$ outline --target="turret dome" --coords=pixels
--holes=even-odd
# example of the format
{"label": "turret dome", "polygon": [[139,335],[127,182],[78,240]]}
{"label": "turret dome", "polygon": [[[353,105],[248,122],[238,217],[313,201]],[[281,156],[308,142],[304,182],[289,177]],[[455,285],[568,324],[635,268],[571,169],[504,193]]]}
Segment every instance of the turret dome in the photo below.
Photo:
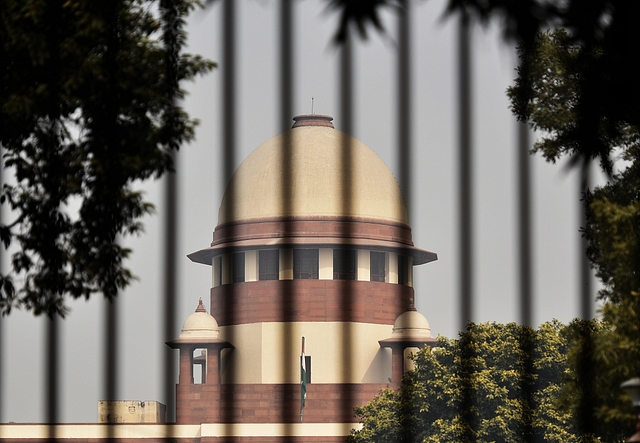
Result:
{"label": "turret dome", "polygon": [[179,340],[196,340],[219,339],[219,327],[215,318],[206,312],[201,297],[198,306],[195,312],[188,317],[185,321],[179,336]]}

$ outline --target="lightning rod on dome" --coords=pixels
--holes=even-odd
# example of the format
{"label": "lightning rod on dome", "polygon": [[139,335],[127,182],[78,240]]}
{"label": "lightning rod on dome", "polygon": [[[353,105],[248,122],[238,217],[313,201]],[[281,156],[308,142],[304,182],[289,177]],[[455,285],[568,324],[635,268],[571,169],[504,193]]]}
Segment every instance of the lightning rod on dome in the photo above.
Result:
{"label": "lightning rod on dome", "polygon": [[311,110],[311,114],[314,114],[314,97],[312,97],[312,101],[311,105],[312,103]]}

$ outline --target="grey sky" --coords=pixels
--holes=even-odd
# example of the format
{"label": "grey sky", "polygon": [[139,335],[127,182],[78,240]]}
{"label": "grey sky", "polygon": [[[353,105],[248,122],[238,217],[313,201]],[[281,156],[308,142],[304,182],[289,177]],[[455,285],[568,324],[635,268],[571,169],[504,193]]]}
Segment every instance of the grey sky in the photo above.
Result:
{"label": "grey sky", "polygon": [[[413,201],[408,203],[416,246],[439,253],[439,261],[415,268],[416,304],[431,324],[433,334],[457,335],[458,262],[457,223],[456,29],[454,20],[441,20],[445,1],[414,2],[413,25]],[[515,55],[502,41],[495,29],[473,31],[473,61],[475,242],[475,321],[518,321],[517,289],[516,127],[504,92],[515,76]],[[199,296],[208,304],[211,268],[190,262],[185,255],[210,244],[223,189],[221,181],[221,69],[189,86],[190,94],[185,104],[190,114],[201,120],[196,142],[181,149],[179,156],[180,192],[179,296],[178,325],[195,309]],[[548,165],[539,157],[532,157],[535,323],[557,318],[565,323],[578,314],[577,287],[578,195],[576,175],[559,165]],[[160,383],[162,342],[162,183],[145,184],[148,198],[156,203],[158,215],[145,219],[146,234],[126,241],[135,250],[130,266],[141,279],[120,296],[119,399],[163,400]],[[257,146],[278,132],[277,2],[273,0],[238,1],[238,163]],[[356,94],[354,135],[376,151],[396,175],[395,144],[395,16],[384,15],[387,34],[358,43],[355,55]],[[96,422],[98,400],[102,398],[103,334],[103,301],[96,297],[90,301],[71,302],[72,313],[62,326],[61,384],[62,404],[60,419],[66,422]],[[326,12],[326,2],[308,0],[296,2],[294,113],[310,113],[311,97],[315,97],[315,112],[334,115],[336,128],[341,129],[338,95],[338,52],[329,44],[336,25],[336,16]],[[16,312],[2,320],[3,348],[2,421],[31,422],[44,421],[44,320],[23,312]],[[189,24],[190,51],[221,62],[221,7],[217,2],[209,10],[195,12]]]}

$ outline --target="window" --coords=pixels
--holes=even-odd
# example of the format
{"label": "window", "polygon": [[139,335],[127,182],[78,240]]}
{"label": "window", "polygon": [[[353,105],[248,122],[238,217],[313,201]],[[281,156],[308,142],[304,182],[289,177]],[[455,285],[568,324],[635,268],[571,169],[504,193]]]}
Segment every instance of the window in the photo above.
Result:
{"label": "window", "polygon": [[245,252],[240,252],[233,254],[232,272],[233,272],[232,279],[233,283],[244,282],[245,280]]}
{"label": "window", "polygon": [[386,273],[385,262],[385,252],[377,252],[371,251],[370,256],[370,281],[385,282]]}
{"label": "window", "polygon": [[259,253],[259,280],[279,280],[279,250],[260,250]]}
{"label": "window", "polygon": [[408,285],[409,279],[409,270],[408,257],[402,255],[398,255],[398,284],[404,285]]}
{"label": "window", "polygon": [[356,276],[356,251],[354,250],[337,249],[333,251],[333,280],[355,280]]}
{"label": "window", "polygon": [[201,348],[196,348],[192,353],[192,383],[197,384],[207,384],[206,378],[207,370],[206,363],[207,365],[207,349]]}
{"label": "window", "polygon": [[318,279],[319,259],[319,251],[316,249],[294,249],[293,254],[293,279]]}
{"label": "window", "polygon": [[[306,380],[306,384],[310,384],[311,382],[311,356],[309,356],[305,355],[305,360]],[[300,356],[300,359],[302,359],[302,356]],[[302,361],[299,362],[302,364]]]}

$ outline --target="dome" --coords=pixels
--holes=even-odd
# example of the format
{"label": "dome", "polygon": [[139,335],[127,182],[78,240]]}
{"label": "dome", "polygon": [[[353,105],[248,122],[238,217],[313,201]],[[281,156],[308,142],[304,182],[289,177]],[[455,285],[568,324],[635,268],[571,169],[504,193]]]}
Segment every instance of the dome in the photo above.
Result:
{"label": "dome", "polygon": [[195,312],[188,317],[185,321],[179,336],[179,340],[196,340],[219,339],[219,327],[217,322],[213,316],[207,313],[202,302],[201,297],[198,306]]}
{"label": "dome", "polygon": [[413,310],[410,309],[398,316],[394,324],[393,330],[391,338],[414,339],[424,339],[431,338],[431,329],[428,320],[414,308]]}
{"label": "dome", "polygon": [[407,209],[397,181],[389,169],[376,153],[360,141],[349,135],[334,129],[329,116],[296,116],[294,128],[270,139],[254,150],[241,164],[228,184],[219,211],[218,224],[283,217],[311,218],[352,217],[408,224]]}

